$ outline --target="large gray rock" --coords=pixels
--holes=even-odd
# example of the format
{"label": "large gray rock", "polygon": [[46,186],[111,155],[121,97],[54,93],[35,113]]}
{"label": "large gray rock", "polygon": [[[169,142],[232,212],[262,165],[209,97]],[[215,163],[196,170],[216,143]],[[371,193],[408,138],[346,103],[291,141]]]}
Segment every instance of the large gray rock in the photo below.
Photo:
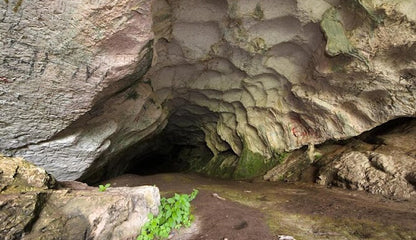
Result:
{"label": "large gray rock", "polygon": [[0,87],[0,151],[8,154],[19,155],[45,168],[61,180],[79,178],[104,151],[115,154],[153,132],[161,125],[156,121],[164,115],[148,100],[152,89],[141,78],[151,64],[152,58],[151,42],[153,35],[151,28],[150,1],[125,0],[117,1],[34,1],[0,1]]}
{"label": "large gray rock", "polygon": [[135,239],[146,221],[149,213],[157,215],[160,199],[158,187],[146,186],[127,188],[109,188],[104,192],[99,192],[97,187],[90,187],[85,184],[75,182],[67,183],[58,190],[51,189],[54,184],[53,178],[43,170],[21,159],[0,157],[0,186],[3,186],[0,190],[0,238],[5,240],[26,239]]}
{"label": "large gray rock", "polygon": [[[213,171],[210,166],[224,166],[235,171],[224,175],[242,178],[257,176],[270,168],[283,151],[290,151],[306,145],[321,143],[329,139],[343,139],[355,136],[398,116],[416,116],[416,57],[415,3],[411,0],[395,1],[380,0],[366,1],[282,0],[239,1],[229,0],[167,0],[69,1],[0,1],[0,62],[0,102],[2,106],[0,113],[0,151],[12,155],[20,155],[45,168],[60,179],[85,179],[94,180],[123,172],[134,155],[146,154],[154,145],[148,140],[163,130],[170,143],[192,145],[205,144],[214,155],[212,162],[200,170],[208,173]],[[219,159],[233,159],[224,165]],[[150,48],[154,38],[154,51]]]}
{"label": "large gray rock", "polygon": [[136,239],[142,226],[147,222],[148,213],[157,214],[160,200],[159,192],[156,187],[148,186],[124,188],[110,188],[103,192],[99,192],[97,188],[91,188],[84,190],[68,190],[68,189],[53,191],[49,196],[47,201],[39,215],[37,220],[33,225],[30,232],[24,235],[23,239],[113,239]]}

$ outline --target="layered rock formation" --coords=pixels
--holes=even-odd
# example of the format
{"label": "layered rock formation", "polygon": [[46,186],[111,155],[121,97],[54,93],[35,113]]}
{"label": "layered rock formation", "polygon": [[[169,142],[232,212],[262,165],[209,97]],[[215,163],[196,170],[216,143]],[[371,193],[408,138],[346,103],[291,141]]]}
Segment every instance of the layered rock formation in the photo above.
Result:
{"label": "layered rock formation", "polygon": [[[354,136],[392,119],[403,116],[415,117],[416,69],[416,4],[410,0],[401,1],[273,0],[206,0],[144,1],[120,0],[116,1],[79,1],[46,3],[21,1],[18,7],[14,1],[1,2],[1,38],[0,94],[2,105],[0,150],[5,153],[24,156],[55,174],[60,179],[95,179],[120,173],[129,167],[131,160],[174,144],[188,147],[177,154],[182,157],[198,155],[206,145],[214,156],[208,161],[201,156],[191,161],[199,166],[195,170],[219,177],[248,178],[262,174],[281,160],[285,152],[331,139],[343,139]],[[161,133],[162,142],[150,139]]]}
{"label": "layered rock formation", "polygon": [[97,188],[89,187],[85,184],[77,182],[64,183],[64,187],[53,189],[58,187],[54,178],[43,170],[19,158],[7,158],[0,156],[0,204],[1,208],[0,217],[0,238],[5,240],[22,239],[135,239],[146,221],[149,213],[157,214],[160,201],[159,190],[155,187],[148,186],[129,188],[110,188],[103,192],[99,192]]}
{"label": "layered rock formation", "polygon": [[[178,1],[168,4],[164,1],[156,1],[154,9],[154,31],[158,39],[155,45],[157,62],[148,75],[160,102],[169,101],[173,114],[167,128],[178,141],[188,138],[190,129],[202,129],[204,140],[215,156],[204,170],[211,174],[218,174],[218,168],[233,168],[232,177],[243,178],[268,168],[268,164],[279,159],[284,151],[288,151],[310,144],[321,143],[329,139],[341,139],[353,136],[398,116],[415,116],[415,29],[413,16],[399,11],[403,6],[414,7],[413,3],[362,2],[308,1]],[[399,60],[395,54],[403,52]]]}
{"label": "layered rock formation", "polygon": [[416,197],[416,119],[398,119],[352,139],[343,142],[327,143],[306,150],[302,149],[294,152],[288,156],[284,163],[279,165],[272,169],[264,176],[264,180],[275,181],[299,181],[316,182],[322,185],[343,187],[349,189],[366,191],[375,194],[380,194],[390,198],[412,198]]}

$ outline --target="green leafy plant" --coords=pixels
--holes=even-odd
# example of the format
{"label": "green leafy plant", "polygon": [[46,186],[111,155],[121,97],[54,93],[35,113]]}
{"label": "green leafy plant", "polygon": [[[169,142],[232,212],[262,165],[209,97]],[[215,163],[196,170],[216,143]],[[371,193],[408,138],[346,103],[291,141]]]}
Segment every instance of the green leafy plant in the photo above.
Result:
{"label": "green leafy plant", "polygon": [[108,187],[109,188],[111,185],[112,184],[108,183],[104,185],[99,185],[99,191],[102,192],[106,191]]}
{"label": "green leafy plant", "polygon": [[176,194],[170,198],[161,198],[161,204],[159,208],[159,213],[156,217],[149,213],[148,219],[149,218],[148,222],[142,227],[140,235],[137,238],[137,240],[144,240],[163,239],[167,239],[172,229],[178,229],[183,226],[189,227],[194,218],[191,212],[191,207],[190,202],[195,198],[198,192],[195,188],[191,194]]}

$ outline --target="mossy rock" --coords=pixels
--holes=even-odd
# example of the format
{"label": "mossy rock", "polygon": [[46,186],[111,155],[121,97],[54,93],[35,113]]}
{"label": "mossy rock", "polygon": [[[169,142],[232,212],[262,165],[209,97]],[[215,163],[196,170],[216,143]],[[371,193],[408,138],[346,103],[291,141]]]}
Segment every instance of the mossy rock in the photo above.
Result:
{"label": "mossy rock", "polygon": [[326,38],[327,38],[326,53],[331,56],[335,56],[341,54],[348,54],[352,53],[356,51],[352,45],[347,37],[345,32],[344,27],[341,21],[341,17],[338,11],[334,8],[330,8],[324,13],[323,18],[320,25],[325,34]]}
{"label": "mossy rock", "polygon": [[268,158],[265,157],[259,153],[252,152],[246,145],[243,150],[236,169],[233,175],[233,179],[251,179],[260,176],[264,175],[265,173],[276,165],[282,162],[286,155],[284,154],[276,154],[276,157]]}
{"label": "mossy rock", "polygon": [[366,12],[372,21],[373,20],[376,24],[380,24],[383,22],[383,18],[384,16],[378,12],[377,11],[374,6],[373,0],[356,0],[356,1]]}
{"label": "mossy rock", "polygon": [[179,153],[178,158],[178,162],[182,162],[186,166],[186,170],[188,171],[195,172],[203,172],[204,167],[209,163],[212,158],[212,154],[208,148],[204,146],[196,146],[194,147],[184,147]]}
{"label": "mossy rock", "polygon": [[265,173],[278,164],[282,163],[287,157],[287,153],[276,153],[270,158],[265,157],[259,153],[252,152],[249,148],[245,145],[242,152],[239,158],[235,153],[231,152],[223,152],[218,154],[211,159],[200,172],[209,176],[227,179],[245,180],[250,179],[264,175]]}
{"label": "mossy rock", "polygon": [[46,190],[51,189],[56,187],[56,181],[54,177],[46,172],[45,170],[34,165],[28,162],[21,158],[17,158],[5,157],[0,155],[0,193],[16,193],[33,191],[38,190]]}
{"label": "mossy rock", "polygon": [[332,57],[342,54],[353,57],[365,63],[368,68],[370,68],[370,66],[367,58],[366,58],[353,46],[348,38],[343,25],[340,14],[335,8],[330,8],[324,13],[323,18],[320,24],[321,28],[323,31],[327,40],[327,42],[325,50],[328,55]]}

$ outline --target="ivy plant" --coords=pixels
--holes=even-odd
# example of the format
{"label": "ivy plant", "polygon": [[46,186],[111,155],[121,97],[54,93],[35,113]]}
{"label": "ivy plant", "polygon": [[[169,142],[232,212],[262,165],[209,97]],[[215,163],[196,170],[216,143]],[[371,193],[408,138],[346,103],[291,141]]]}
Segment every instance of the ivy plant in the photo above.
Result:
{"label": "ivy plant", "polygon": [[170,233],[172,229],[178,229],[183,226],[189,227],[194,218],[194,217],[191,213],[191,207],[190,203],[196,196],[198,194],[198,190],[194,189],[191,194],[179,194],[175,193],[174,197],[168,198],[161,198],[161,204],[159,208],[159,213],[157,216],[153,216],[150,212],[148,222],[142,227],[140,235],[137,238],[137,240],[143,240],[164,239],[168,238]]}

